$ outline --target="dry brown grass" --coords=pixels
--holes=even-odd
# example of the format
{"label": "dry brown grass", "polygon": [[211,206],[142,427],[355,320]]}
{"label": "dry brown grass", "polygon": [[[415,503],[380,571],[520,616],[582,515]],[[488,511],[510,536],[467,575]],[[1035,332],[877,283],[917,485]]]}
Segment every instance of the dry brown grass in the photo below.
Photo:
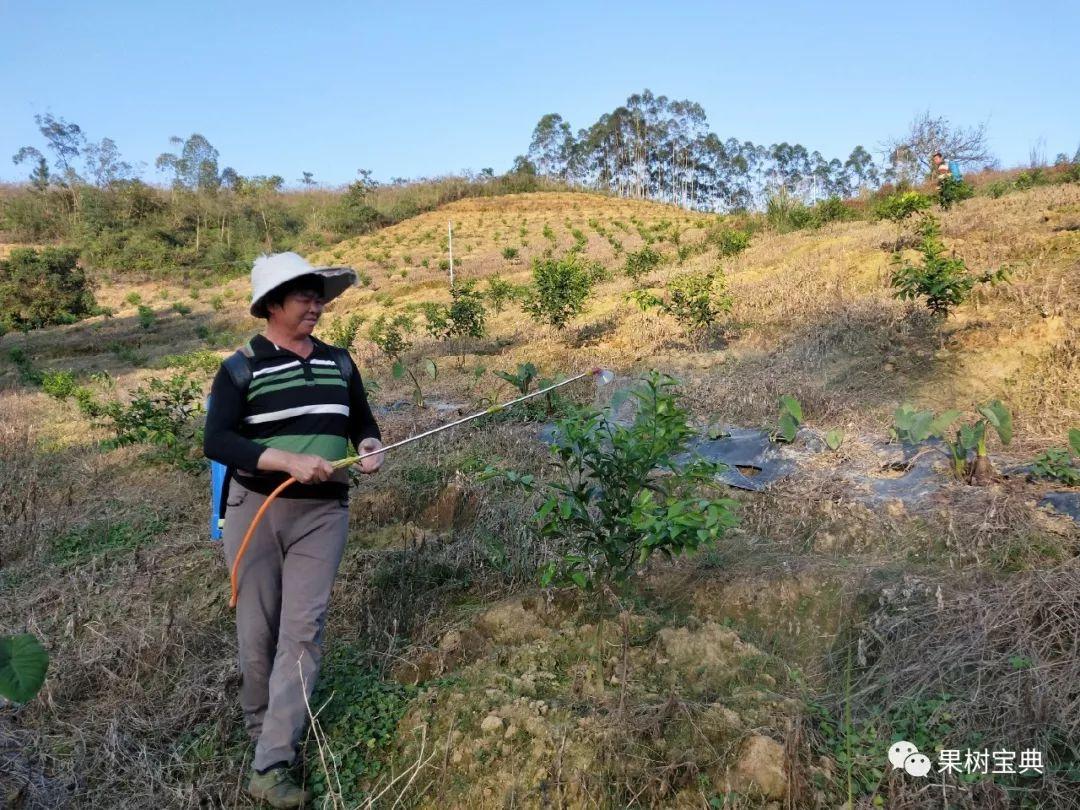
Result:
{"label": "dry brown grass", "polygon": [[[859,660],[850,690],[835,699],[847,703],[857,721],[888,707],[897,708],[944,694],[951,698],[936,711],[924,710],[924,723],[950,726],[952,740],[968,740],[970,749],[1011,750],[1034,749],[1043,752],[1044,766],[1063,754],[1074,757],[1080,730],[1080,658],[1077,654],[1077,629],[1080,625],[1080,572],[1074,559],[1059,567],[1017,575],[1004,582],[971,583],[959,588],[913,577],[881,598],[880,604],[864,623],[848,654]],[[1048,772],[1027,781],[1014,796],[1027,795],[1041,807],[1076,807],[1080,791],[1073,774]],[[982,807],[978,785],[973,790],[949,787],[950,800],[962,807]],[[940,797],[913,792],[905,807],[939,807]],[[1003,790],[984,784],[1001,807],[1011,806]]]}

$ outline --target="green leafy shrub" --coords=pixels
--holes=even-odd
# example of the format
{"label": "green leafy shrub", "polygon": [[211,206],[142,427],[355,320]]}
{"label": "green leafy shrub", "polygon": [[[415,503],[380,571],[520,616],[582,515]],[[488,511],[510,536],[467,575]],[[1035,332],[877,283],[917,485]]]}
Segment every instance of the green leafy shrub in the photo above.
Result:
{"label": "green leafy shrub", "polygon": [[181,316],[186,316],[192,312],[192,307],[183,303],[178,301],[173,303],[171,308]]}
{"label": "green leafy shrub", "polygon": [[666,285],[666,299],[660,303],[659,308],[676,319],[688,333],[703,333],[713,328],[718,322],[721,316],[731,311],[733,300],[726,288],[726,279],[723,271],[718,268],[710,272],[685,273],[674,277]]}
{"label": "green leafy shrub", "polygon": [[779,190],[769,195],[766,201],[765,219],[770,226],[781,233],[785,233],[807,227],[812,223],[812,212],[804,203],[789,192],[782,186]]}
{"label": "green leafy shrub", "polygon": [[624,270],[625,274],[635,280],[646,274],[650,273],[658,267],[662,261],[662,255],[647,244],[639,250],[626,255]]}
{"label": "green leafy shrub", "polygon": [[368,203],[367,190],[359,183],[353,183],[336,204],[330,207],[327,218],[330,228],[342,236],[352,236],[367,233],[377,228],[386,221],[383,215],[375,208]]}
{"label": "green leafy shrub", "polygon": [[1018,174],[1014,181],[1016,188],[1020,190],[1027,190],[1038,186],[1047,184],[1050,181],[1045,172],[1042,168],[1036,167]]}
{"label": "green leafy shrub", "polygon": [[475,289],[475,282],[469,281],[455,285],[451,290],[451,303],[448,310],[450,324],[449,337],[463,337],[482,338],[486,332],[486,314],[483,294]]}
{"label": "green leafy shrub", "polygon": [[139,305],[137,311],[139,324],[142,329],[147,330],[151,329],[156,322],[156,314],[152,307],[144,305]]}
{"label": "green leafy shrub", "polygon": [[1010,189],[1009,184],[1003,181],[995,181],[986,185],[986,192],[992,199],[997,199],[1005,195]]}
{"label": "green leafy shrub", "polygon": [[819,228],[831,222],[841,222],[853,220],[857,217],[855,210],[845,204],[840,197],[830,197],[816,203],[811,210],[811,223],[814,227]]}
{"label": "green leafy shrub", "polygon": [[537,322],[547,324],[562,330],[570,319],[584,310],[593,285],[593,270],[574,253],[564,258],[538,257],[533,260],[533,285],[526,295],[522,306]]}
{"label": "green leafy shrub", "polygon": [[41,385],[43,380],[43,374],[35,369],[32,361],[25,351],[19,347],[12,347],[9,351],[8,355],[11,362],[15,365],[19,372],[20,379],[23,383],[31,385]]}
{"label": "green leafy shrub", "polygon": [[0,635],[0,697],[18,703],[27,703],[37,694],[44,682],[49,662],[48,654],[36,637],[31,634]]}
{"label": "green leafy shrub", "polygon": [[72,393],[73,396],[81,413],[91,419],[97,419],[102,415],[103,409],[92,391],[88,388],[84,386],[78,386]]}
{"label": "green leafy shrub", "polygon": [[351,348],[365,319],[361,313],[353,312],[343,317],[336,314],[326,326],[323,331],[322,337],[329,344],[347,349]]}
{"label": "green leafy shrub", "polygon": [[507,281],[496,275],[488,279],[485,295],[496,313],[500,313],[507,303],[517,298],[519,294],[519,289],[517,285]]}
{"label": "green leafy shrub", "polygon": [[1080,458],[1080,428],[1073,428],[1068,433],[1069,447],[1050,448],[1035,459],[1032,465],[1032,472],[1037,477],[1059,481],[1067,486],[1080,486],[1080,468],[1074,463],[1073,458]]}
{"label": "green leafy shrub", "polygon": [[390,360],[397,360],[412,347],[412,342],[408,335],[414,327],[414,319],[406,313],[399,313],[389,316],[385,313],[378,315],[369,328],[368,337]]}
{"label": "green leafy shrub", "polygon": [[987,428],[993,428],[1003,445],[1010,444],[1013,434],[1012,415],[1000,400],[994,400],[977,407],[979,419],[961,424],[954,434],[949,431],[962,416],[960,411],[949,410],[937,415],[930,411],[917,411],[909,404],[902,405],[895,411],[893,433],[897,439],[912,444],[919,444],[930,438],[940,438],[946,449],[941,451],[948,456],[954,478],[975,483],[985,483],[993,476],[993,470],[987,452]]}
{"label": "green leafy shrub", "polygon": [[148,444],[158,447],[162,458],[191,472],[202,469],[200,430],[195,418],[202,410],[203,393],[201,384],[184,374],[176,374],[166,380],[154,377],[150,378],[147,384],[136,389],[128,403],[112,402],[101,407],[100,413],[114,436],[105,445],[115,447],[137,444]]}
{"label": "green leafy shrub", "polygon": [[[543,571],[542,583],[570,583],[588,589],[609,583],[623,583],[657,551],[669,558],[712,544],[736,523],[735,501],[709,495],[720,490],[716,477],[722,466],[698,457],[680,460],[695,433],[675,395],[676,380],[654,372],[625,394],[638,406],[632,423],[626,427],[613,421],[613,413],[577,407],[556,422],[553,449],[557,479],[547,484],[548,496],[536,511],[535,520],[540,536],[554,541],[563,554]],[[618,397],[612,404],[613,411],[623,403]]]}
{"label": "green leafy shrub", "polygon": [[898,253],[894,255],[891,285],[895,290],[895,296],[901,300],[911,300],[924,299],[927,307],[935,316],[947,317],[952,309],[966,301],[975,285],[986,283],[995,284],[1007,279],[1007,270],[1003,268],[977,276],[970,274],[963,259],[945,256],[945,247],[940,238],[940,227],[936,219],[925,215],[918,231],[922,238],[919,250],[922,255],[922,264],[915,265],[903,260]]}
{"label": "green leafy shrub", "polygon": [[677,275],[667,282],[663,296],[658,296],[649,290],[637,289],[629,292],[626,297],[632,301],[643,311],[655,308],[677,320],[689,337],[702,337],[716,326],[723,315],[731,311],[733,300],[726,288],[726,278],[721,268],[708,272],[694,272]]}
{"label": "green leafy shrub", "polygon": [[79,251],[71,248],[15,248],[6,259],[0,260],[0,325],[8,329],[32,329],[50,325],[72,323],[93,313],[95,306],[91,282],[82,269],[77,266]]}
{"label": "green leafy shrub", "polygon": [[132,291],[126,295],[124,300],[128,303],[133,306],[137,306],[142,303],[142,299],[141,294],[136,291]]}
{"label": "green leafy shrub", "polygon": [[486,313],[483,303],[483,294],[475,289],[475,283],[471,281],[457,285],[451,289],[452,302],[449,306],[431,302],[425,302],[419,305],[425,315],[427,332],[433,337],[439,340],[446,340],[453,337],[483,337],[486,330]]}
{"label": "green leafy shrub", "polygon": [[401,379],[407,376],[413,386],[413,404],[419,408],[425,407],[421,375],[425,373],[434,381],[438,374],[438,367],[432,359],[424,358],[418,364],[408,358],[406,354],[413,345],[408,335],[414,327],[413,317],[405,313],[398,313],[390,317],[382,313],[376,318],[369,329],[369,337],[392,362],[391,372],[394,379]]}
{"label": "green leafy shrub", "polygon": [[206,349],[200,349],[185,353],[164,356],[154,362],[154,366],[158,368],[178,368],[189,373],[196,373],[206,377],[213,376],[220,364],[221,358],[217,352]]}
{"label": "green leafy shrub", "polygon": [[955,177],[950,173],[941,178],[938,184],[938,202],[941,209],[948,210],[955,204],[974,196],[974,188],[969,184]]}
{"label": "green leafy shrub", "polygon": [[932,203],[931,198],[914,191],[899,191],[880,200],[874,206],[873,213],[876,219],[886,219],[898,225],[902,223],[911,216],[930,207]]}
{"label": "green leafy shrub", "polygon": [[519,254],[518,248],[509,246],[503,248],[502,253],[502,257],[507,260],[511,261],[517,258]]}
{"label": "green leafy shrub", "polygon": [[713,227],[706,232],[704,243],[716,248],[720,257],[728,257],[737,255],[745,250],[749,246],[751,239],[751,234],[747,231],[724,227]]}
{"label": "green leafy shrub", "polygon": [[875,219],[892,221],[897,227],[897,234],[893,250],[897,253],[901,248],[905,222],[916,213],[927,210],[932,204],[931,198],[914,191],[899,191],[893,194],[878,200],[873,209],[873,215]]}
{"label": "green leafy shrub", "polygon": [[45,393],[59,400],[63,400],[73,395],[77,386],[74,374],[70,371],[51,371],[43,374],[41,385]]}
{"label": "green leafy shrub", "polygon": [[211,306],[215,311],[219,311],[223,310],[225,305],[224,298],[220,295],[215,295],[211,297],[209,302]]}
{"label": "green leafy shrub", "polygon": [[425,316],[425,329],[430,336],[437,339],[443,339],[450,327],[450,323],[448,307],[442,304],[434,302],[421,302],[418,306]]}

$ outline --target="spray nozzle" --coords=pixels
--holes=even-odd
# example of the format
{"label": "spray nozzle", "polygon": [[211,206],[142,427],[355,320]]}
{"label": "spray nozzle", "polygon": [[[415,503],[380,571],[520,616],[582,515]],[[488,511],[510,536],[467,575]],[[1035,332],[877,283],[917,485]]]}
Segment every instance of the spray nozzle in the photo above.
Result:
{"label": "spray nozzle", "polygon": [[595,367],[592,371],[598,385],[606,385],[612,382],[615,375],[611,370],[599,367]]}

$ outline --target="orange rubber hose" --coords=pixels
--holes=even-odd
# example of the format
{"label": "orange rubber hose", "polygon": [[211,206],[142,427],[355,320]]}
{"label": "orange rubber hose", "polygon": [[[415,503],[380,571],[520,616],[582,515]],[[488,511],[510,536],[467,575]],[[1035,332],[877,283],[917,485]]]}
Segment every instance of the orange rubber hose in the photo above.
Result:
{"label": "orange rubber hose", "polygon": [[239,566],[255,530],[269,506],[281,492],[297,480],[291,476],[271,492],[257,511],[242,541],[231,569],[230,580],[231,587],[230,608],[236,608],[238,596],[238,572]]}

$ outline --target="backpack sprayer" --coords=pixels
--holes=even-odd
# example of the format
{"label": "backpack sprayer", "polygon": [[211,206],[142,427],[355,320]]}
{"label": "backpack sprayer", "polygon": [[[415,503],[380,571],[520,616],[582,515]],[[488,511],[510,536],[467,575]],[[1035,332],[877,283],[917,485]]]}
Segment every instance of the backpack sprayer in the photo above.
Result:
{"label": "backpack sprayer", "polygon": [[[514,405],[544,394],[588,376],[594,376],[598,385],[606,385],[612,381],[614,374],[609,370],[597,367],[549,386],[443,425],[385,446],[377,450],[341,459],[331,463],[335,470],[351,466],[367,458],[388,452],[437,433],[456,427],[483,416],[495,413]],[[239,565],[256,528],[270,505],[283,491],[297,480],[290,476],[270,493],[257,511],[243,538],[230,572],[231,595],[229,606],[235,608],[237,602]],[[212,462],[211,476],[212,488],[211,538],[220,539],[222,535],[222,521],[220,517],[220,497],[226,476],[226,467],[217,462]]]}

